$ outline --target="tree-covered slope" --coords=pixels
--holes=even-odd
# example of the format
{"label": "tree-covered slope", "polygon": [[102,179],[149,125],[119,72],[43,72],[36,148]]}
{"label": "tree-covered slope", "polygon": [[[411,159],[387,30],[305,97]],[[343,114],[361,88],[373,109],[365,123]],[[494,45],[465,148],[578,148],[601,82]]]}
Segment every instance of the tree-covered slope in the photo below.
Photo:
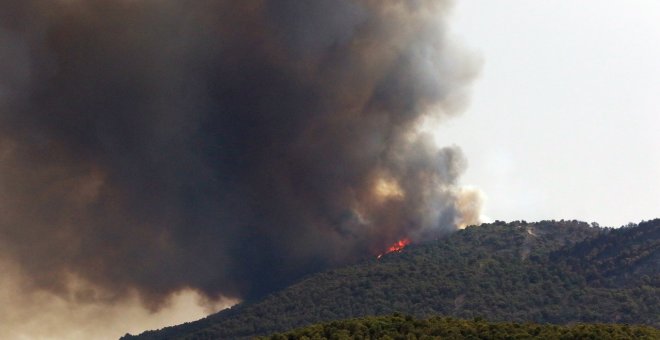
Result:
{"label": "tree-covered slope", "polygon": [[482,319],[464,320],[442,317],[434,317],[426,319],[417,319],[410,316],[393,315],[389,316],[369,317],[323,323],[260,338],[265,340],[322,339],[474,339],[600,339],[660,339],[660,330],[646,326],[633,326],[618,324],[575,324],[567,326],[561,326],[545,324],[502,322],[488,322]]}
{"label": "tree-covered slope", "polygon": [[243,304],[192,323],[144,333],[139,337],[143,339],[187,338],[194,339],[232,338],[263,335],[325,321],[401,312],[421,317],[439,315],[467,318],[482,317],[491,321],[530,321],[542,323],[600,322],[637,323],[660,327],[660,297],[658,256],[660,245],[660,219],[620,229],[595,228],[578,221],[547,221],[530,224],[523,222],[485,224],[456,232],[446,237],[426,244],[410,246],[403,251],[355,265],[313,275],[256,303]]}

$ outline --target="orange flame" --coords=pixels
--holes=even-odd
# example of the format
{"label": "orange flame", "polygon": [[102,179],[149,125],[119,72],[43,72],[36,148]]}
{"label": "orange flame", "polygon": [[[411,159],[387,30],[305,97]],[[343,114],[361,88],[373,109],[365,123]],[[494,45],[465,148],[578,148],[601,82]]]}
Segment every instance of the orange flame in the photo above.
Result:
{"label": "orange flame", "polygon": [[405,247],[411,243],[410,239],[406,238],[404,238],[400,240],[391,245],[384,253],[378,255],[376,259],[380,259],[383,255],[394,252],[401,252]]}

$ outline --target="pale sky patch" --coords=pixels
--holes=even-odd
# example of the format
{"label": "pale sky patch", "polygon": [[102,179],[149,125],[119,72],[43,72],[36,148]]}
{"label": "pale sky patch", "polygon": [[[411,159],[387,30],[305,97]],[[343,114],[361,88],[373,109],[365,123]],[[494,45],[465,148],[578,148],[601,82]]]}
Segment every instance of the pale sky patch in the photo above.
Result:
{"label": "pale sky patch", "polygon": [[493,219],[508,220],[577,219],[615,226],[660,216],[660,139],[656,136],[660,128],[660,107],[657,102],[660,91],[660,7],[659,1],[529,1],[519,0],[493,1],[461,0],[456,3],[450,27],[458,39],[481,55],[483,62],[482,73],[473,86],[471,103],[464,115],[438,125],[436,139],[439,145],[456,144],[462,148],[470,164],[462,182],[481,188],[487,196],[483,213]]}

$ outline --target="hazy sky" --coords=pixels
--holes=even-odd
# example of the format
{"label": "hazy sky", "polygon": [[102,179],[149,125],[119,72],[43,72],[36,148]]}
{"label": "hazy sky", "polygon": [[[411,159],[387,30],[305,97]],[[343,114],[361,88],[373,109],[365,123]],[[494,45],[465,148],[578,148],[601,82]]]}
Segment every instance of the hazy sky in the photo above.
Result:
{"label": "hazy sky", "polygon": [[660,92],[660,1],[535,1],[517,0],[497,1],[463,0],[456,3],[451,27],[460,40],[480,54],[483,60],[482,74],[475,83],[470,107],[465,114],[439,127],[437,140],[442,145],[455,143],[463,149],[470,164],[462,180],[481,189],[487,197],[483,213],[490,218],[503,220],[576,219],[598,222],[602,225],[615,226],[660,216],[660,107],[657,102]]}

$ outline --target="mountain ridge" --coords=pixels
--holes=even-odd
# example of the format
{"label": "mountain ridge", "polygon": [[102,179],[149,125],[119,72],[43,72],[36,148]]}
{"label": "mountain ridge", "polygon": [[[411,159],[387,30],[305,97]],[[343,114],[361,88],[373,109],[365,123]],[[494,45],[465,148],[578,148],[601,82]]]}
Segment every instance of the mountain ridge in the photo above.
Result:
{"label": "mountain ridge", "polygon": [[526,321],[561,324],[576,322],[624,322],[660,326],[659,276],[657,263],[660,250],[660,218],[620,229],[602,228],[579,221],[497,222],[470,227],[434,241],[410,246],[400,253],[387,254],[380,260],[372,260],[311,275],[284,289],[270,295],[261,301],[241,304],[197,321],[156,331],[148,331],[136,336],[127,335],[121,339],[218,338],[236,338],[270,334],[319,322],[400,312],[420,317],[442,315],[463,318],[483,317],[492,321]]}

